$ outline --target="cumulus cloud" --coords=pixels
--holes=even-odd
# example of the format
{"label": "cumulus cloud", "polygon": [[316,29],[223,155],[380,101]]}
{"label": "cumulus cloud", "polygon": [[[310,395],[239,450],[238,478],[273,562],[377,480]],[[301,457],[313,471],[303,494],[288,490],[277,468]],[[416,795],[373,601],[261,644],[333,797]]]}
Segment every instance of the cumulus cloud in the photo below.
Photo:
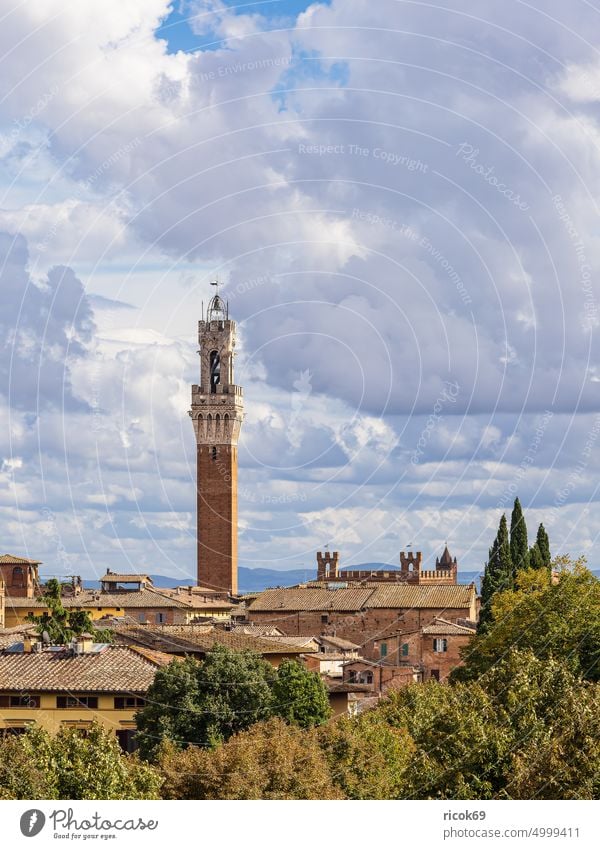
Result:
{"label": "cumulus cloud", "polygon": [[159,571],[193,570],[194,444],[187,416],[188,386],[196,377],[193,331],[208,277],[218,271],[241,331],[238,380],[245,385],[248,411],[240,454],[241,559],[255,565],[277,562],[285,539],[285,565],[301,565],[328,536],[353,559],[393,560],[408,537],[436,548],[448,537],[476,564],[485,558],[491,529],[515,485],[536,518],[549,510],[556,545],[569,545],[581,527],[581,548],[591,547],[599,527],[576,506],[595,502],[596,459],[580,454],[593,435],[598,407],[597,190],[600,184],[597,47],[588,37],[597,27],[597,11],[588,4],[470,2],[430,7],[363,0],[312,5],[286,26],[216,1],[185,5],[199,42],[214,34],[210,48],[178,52],[155,32],[170,12],[168,0],[90,3],[49,0],[13,6],[0,34],[5,95],[0,116],[0,226],[12,234],[1,236],[2,380],[4,529],[18,544],[21,509],[34,529],[50,508],[74,558],[84,551],[81,569],[122,558]]}

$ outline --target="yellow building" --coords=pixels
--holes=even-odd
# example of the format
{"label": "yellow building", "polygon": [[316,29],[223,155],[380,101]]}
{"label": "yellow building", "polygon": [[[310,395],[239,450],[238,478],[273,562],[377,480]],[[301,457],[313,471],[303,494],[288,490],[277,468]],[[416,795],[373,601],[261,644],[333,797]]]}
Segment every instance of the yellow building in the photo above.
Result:
{"label": "yellow building", "polygon": [[54,734],[62,727],[87,728],[95,720],[114,732],[125,751],[132,751],[135,728],[135,713],[144,703],[144,696],[153,681],[157,669],[171,661],[172,657],[158,652],[140,651],[130,647],[94,643],[89,635],[83,635],[71,646],[42,646],[35,635],[26,633],[23,640],[0,652],[0,733],[20,733],[34,723]]}
{"label": "yellow building", "polygon": [[[101,580],[101,590],[85,590],[76,585],[71,593],[63,594],[61,601],[66,610],[86,611],[93,621],[111,617],[132,619],[142,624],[186,624],[200,617],[228,619],[234,605],[219,594],[201,587],[183,587],[161,590],[154,587],[148,575],[123,575],[107,572]],[[9,594],[6,598],[5,627],[10,628],[26,623],[28,616],[49,613],[48,605],[39,596],[39,588],[34,596],[33,589],[25,595],[14,596]]]}

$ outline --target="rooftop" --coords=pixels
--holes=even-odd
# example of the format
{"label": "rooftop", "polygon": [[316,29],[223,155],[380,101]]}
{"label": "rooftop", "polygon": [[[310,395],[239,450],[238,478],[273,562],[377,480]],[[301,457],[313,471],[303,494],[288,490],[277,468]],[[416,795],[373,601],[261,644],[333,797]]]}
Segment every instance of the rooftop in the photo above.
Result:
{"label": "rooftop", "polygon": [[107,570],[106,574],[99,579],[103,582],[120,583],[132,583],[147,582],[152,583],[152,580],[150,576],[146,574],[124,574],[114,573],[109,570]]}
{"label": "rooftop", "polygon": [[9,554],[0,555],[0,564],[23,565],[40,565],[41,561],[32,560],[25,558],[16,556]]}
{"label": "rooftop", "polygon": [[[154,588],[147,587],[138,591],[108,592],[102,592],[98,590],[83,590],[74,596],[63,596],[61,600],[64,607],[77,609],[94,608],[170,608],[185,609],[191,606],[183,603],[182,599],[168,596]],[[42,599],[31,599],[19,597],[8,597],[6,601],[6,608],[26,608],[32,610],[38,610],[47,608],[46,602]]]}
{"label": "rooftop", "polygon": [[124,646],[102,645],[98,651],[76,655],[66,648],[27,653],[16,653],[0,652],[0,690],[14,692],[48,691],[141,693],[146,691],[152,683],[157,668],[173,659],[167,655],[164,660],[146,658],[136,651]]}
{"label": "rooftop", "polygon": [[325,584],[314,584],[292,588],[267,590],[260,594],[249,606],[249,612],[304,611],[354,611],[373,608],[411,609],[418,608],[469,608],[475,598],[475,588],[473,584],[443,585],[404,585],[367,583],[359,588],[353,587],[334,589],[327,589]]}
{"label": "rooftop", "polygon": [[300,654],[305,652],[307,648],[280,641],[276,638],[258,637],[233,631],[227,631],[213,626],[199,625],[154,625],[150,626],[140,625],[117,626],[114,630],[115,638],[122,642],[130,641],[166,652],[177,652],[204,653],[211,650],[216,645],[223,645],[236,651],[251,650],[262,655],[277,654]]}
{"label": "rooftop", "polygon": [[440,618],[436,618],[433,623],[423,628],[422,633],[426,635],[461,635],[472,636],[476,633],[475,629],[464,626],[454,623],[447,622],[446,620]]}

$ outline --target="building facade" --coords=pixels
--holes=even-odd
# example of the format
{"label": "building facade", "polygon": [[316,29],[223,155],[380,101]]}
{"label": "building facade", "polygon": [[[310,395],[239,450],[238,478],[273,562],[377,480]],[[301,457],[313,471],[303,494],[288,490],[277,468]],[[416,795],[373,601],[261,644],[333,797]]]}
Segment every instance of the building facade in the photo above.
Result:
{"label": "building facade", "polygon": [[361,656],[378,662],[380,654],[375,641],[385,636],[395,634],[400,630],[417,633],[440,617],[450,622],[461,620],[476,621],[476,593],[474,584],[442,585],[421,585],[378,583],[363,584],[359,586],[344,582],[316,583],[292,588],[267,590],[257,596],[247,607],[247,620],[257,625],[278,627],[285,635],[336,636],[359,645]]}
{"label": "building facade", "polygon": [[237,478],[238,470],[237,446],[243,415],[242,388],[234,383],[234,351],[236,339],[235,322],[229,318],[227,305],[217,293],[209,303],[206,318],[199,321],[200,383],[192,387],[192,403],[190,411],[197,443],[197,567],[198,583],[209,588],[237,594],[237,544],[238,510]]}

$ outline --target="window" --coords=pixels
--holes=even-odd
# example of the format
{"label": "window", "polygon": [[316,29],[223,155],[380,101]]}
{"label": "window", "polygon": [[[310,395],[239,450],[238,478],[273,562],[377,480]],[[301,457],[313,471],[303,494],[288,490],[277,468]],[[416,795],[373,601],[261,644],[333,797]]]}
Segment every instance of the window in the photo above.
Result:
{"label": "window", "polygon": [[57,696],[57,708],[63,709],[80,708],[97,709],[98,705],[98,698],[94,696],[82,696],[78,697],[74,696]]}
{"label": "window", "polygon": [[165,621],[165,614],[160,612],[155,614],[156,625],[157,624],[163,624]]}
{"label": "window", "polygon": [[40,704],[40,700],[39,696],[32,696],[25,694],[24,695],[14,696],[10,696],[9,705],[12,709],[14,707],[21,708],[39,708]]}
{"label": "window", "polygon": [[28,727],[24,726],[8,726],[0,729],[0,736],[4,737],[20,735],[25,733]]}
{"label": "window", "polygon": [[12,587],[23,588],[24,586],[24,575],[22,567],[16,565],[12,572]]}
{"label": "window", "polygon": [[146,622],[146,613],[142,612],[141,611],[138,615],[138,619],[140,623],[145,624]]}
{"label": "window", "polygon": [[213,446],[212,449],[212,460],[215,461],[217,460],[217,450],[216,446]]}
{"label": "window", "polygon": [[433,680],[439,681],[440,679],[440,670],[438,669],[431,669],[430,675]]}
{"label": "window", "polygon": [[114,708],[118,710],[143,708],[145,704],[145,700],[143,698],[129,696],[125,697],[114,697]]}
{"label": "window", "polygon": [[380,656],[382,657],[386,657],[388,653],[388,648],[387,643],[384,642],[380,644]]}
{"label": "window", "polygon": [[433,640],[433,648],[434,652],[438,653],[442,653],[447,651],[447,638],[437,638]]}
{"label": "window", "polygon": [[328,614],[324,614],[322,615],[321,616],[321,623],[324,624],[328,624],[329,620]]}
{"label": "window", "polygon": [[40,700],[39,696],[32,696],[28,694],[22,694],[20,695],[4,695],[0,696],[0,707],[5,708],[39,708],[40,704]]}
{"label": "window", "polygon": [[370,671],[368,671],[363,673],[361,677],[363,682],[364,683],[368,684],[372,684],[373,682],[373,673]]}
{"label": "window", "polygon": [[348,681],[353,684],[356,680],[356,671],[354,670],[348,670]]}
{"label": "window", "polygon": [[409,652],[409,644],[407,643],[403,643],[401,649],[401,653],[404,657],[408,656]]}
{"label": "window", "polygon": [[137,748],[136,733],[136,729],[120,729],[116,731],[117,739],[122,750],[127,753],[133,753]]}
{"label": "window", "polygon": [[220,382],[220,357],[218,351],[214,350],[210,352],[210,389],[211,393],[216,393],[216,387]]}

